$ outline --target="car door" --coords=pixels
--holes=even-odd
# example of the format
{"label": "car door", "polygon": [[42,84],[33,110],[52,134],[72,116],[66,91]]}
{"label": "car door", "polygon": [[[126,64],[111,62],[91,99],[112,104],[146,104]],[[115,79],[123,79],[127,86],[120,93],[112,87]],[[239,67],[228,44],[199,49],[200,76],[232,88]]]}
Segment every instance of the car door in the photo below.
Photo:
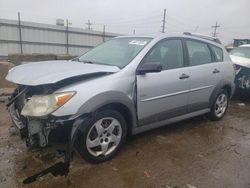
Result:
{"label": "car door", "polygon": [[157,43],[149,52],[144,58],[140,64],[139,67],[146,63],[161,63],[162,67],[162,71],[157,73],[147,73],[143,75],[137,75],[137,108],[139,123],[139,125],[143,125],[185,114],[187,111],[187,99],[189,87],[189,76],[188,67],[185,67],[183,51],[183,44],[181,39],[176,38],[172,39],[165,39]]}
{"label": "car door", "polygon": [[190,90],[188,98],[188,112],[192,112],[204,109],[209,107],[209,99],[214,89],[221,79],[221,69],[219,63],[215,62],[215,58],[213,55],[212,50],[207,43],[196,40],[186,39],[186,46],[189,63],[190,83]]}

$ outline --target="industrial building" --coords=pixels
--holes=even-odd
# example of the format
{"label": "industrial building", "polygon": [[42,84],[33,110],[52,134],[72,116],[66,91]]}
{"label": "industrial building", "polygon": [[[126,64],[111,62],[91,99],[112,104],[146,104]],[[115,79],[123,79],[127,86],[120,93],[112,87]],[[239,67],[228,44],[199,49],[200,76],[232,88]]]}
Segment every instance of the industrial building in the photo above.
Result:
{"label": "industrial building", "polygon": [[68,24],[64,25],[64,20],[58,19],[55,25],[38,23],[23,21],[4,19],[0,19],[0,58],[4,59],[7,58],[8,54],[31,54],[35,53],[44,54],[60,54],[79,55],[85,52],[91,48],[104,41],[113,37],[118,36],[118,34],[105,32],[106,31],[97,31],[78,28],[68,27]]}

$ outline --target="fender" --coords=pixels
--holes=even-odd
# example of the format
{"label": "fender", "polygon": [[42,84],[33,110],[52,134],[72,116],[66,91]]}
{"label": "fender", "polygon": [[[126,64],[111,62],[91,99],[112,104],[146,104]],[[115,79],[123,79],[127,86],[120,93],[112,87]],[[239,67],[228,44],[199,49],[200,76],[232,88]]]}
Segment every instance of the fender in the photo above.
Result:
{"label": "fender", "polygon": [[112,103],[120,103],[126,106],[131,112],[135,112],[135,106],[133,102],[133,99],[130,98],[125,94],[119,91],[106,91],[108,92],[101,93],[94,96],[85,103],[79,108],[77,113],[79,114],[90,113],[95,111],[101,107]]}
{"label": "fender", "polygon": [[225,80],[221,80],[214,89],[209,99],[209,107],[211,108],[215,99],[218,94],[218,93],[222,88],[226,86],[230,87],[231,91],[231,93],[229,93],[230,97],[231,98],[234,92],[234,87],[230,82]]}
{"label": "fender", "polygon": [[[130,114],[132,121],[131,129],[132,131],[136,128],[137,124],[137,117],[135,103],[133,102],[134,100],[122,92],[118,91],[110,91],[102,93],[96,95],[90,99],[79,108],[76,116],[81,116],[85,114],[91,114],[95,112],[99,109],[107,105],[116,103],[124,105],[128,110]],[[74,129],[71,130],[74,131]]]}

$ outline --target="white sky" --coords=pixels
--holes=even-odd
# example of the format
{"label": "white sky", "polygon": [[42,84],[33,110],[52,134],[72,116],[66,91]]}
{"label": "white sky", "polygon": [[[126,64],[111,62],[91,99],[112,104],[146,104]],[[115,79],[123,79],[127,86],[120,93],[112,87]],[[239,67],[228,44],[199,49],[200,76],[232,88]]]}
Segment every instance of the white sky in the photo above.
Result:
{"label": "white sky", "polygon": [[94,30],[102,30],[103,24],[106,24],[106,31],[110,32],[126,34],[132,34],[134,29],[136,34],[159,33],[161,29],[163,13],[163,9],[167,8],[166,27],[166,32],[172,32],[195,31],[203,34],[210,35],[214,31],[211,27],[217,20],[220,26],[218,29],[218,36],[224,43],[228,43],[234,38],[250,38],[250,0],[70,0],[0,0],[0,18],[17,19],[17,12],[21,11],[21,20],[55,24],[56,18],[68,19],[72,23],[72,27],[77,27],[86,28],[88,19],[94,24],[92,26]]}

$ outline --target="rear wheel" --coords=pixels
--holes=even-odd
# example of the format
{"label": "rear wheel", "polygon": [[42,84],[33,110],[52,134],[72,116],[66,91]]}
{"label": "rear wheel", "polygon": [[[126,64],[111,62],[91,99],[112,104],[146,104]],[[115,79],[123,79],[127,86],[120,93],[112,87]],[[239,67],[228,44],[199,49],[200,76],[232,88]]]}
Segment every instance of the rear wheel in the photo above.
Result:
{"label": "rear wheel", "polygon": [[93,163],[97,163],[102,162],[108,160],[114,156],[125,142],[127,130],[126,123],[122,115],[118,112],[114,110],[102,110],[104,111],[97,112],[92,118],[88,120],[82,125],[84,127],[77,133],[76,148],[82,157],[86,160]]}
{"label": "rear wheel", "polygon": [[223,89],[221,89],[217,95],[217,96],[214,101],[212,106],[211,107],[210,114],[209,112],[208,117],[212,120],[217,121],[215,120],[220,120],[225,114],[227,110],[228,106],[229,97],[228,97],[229,95],[227,91]]}

